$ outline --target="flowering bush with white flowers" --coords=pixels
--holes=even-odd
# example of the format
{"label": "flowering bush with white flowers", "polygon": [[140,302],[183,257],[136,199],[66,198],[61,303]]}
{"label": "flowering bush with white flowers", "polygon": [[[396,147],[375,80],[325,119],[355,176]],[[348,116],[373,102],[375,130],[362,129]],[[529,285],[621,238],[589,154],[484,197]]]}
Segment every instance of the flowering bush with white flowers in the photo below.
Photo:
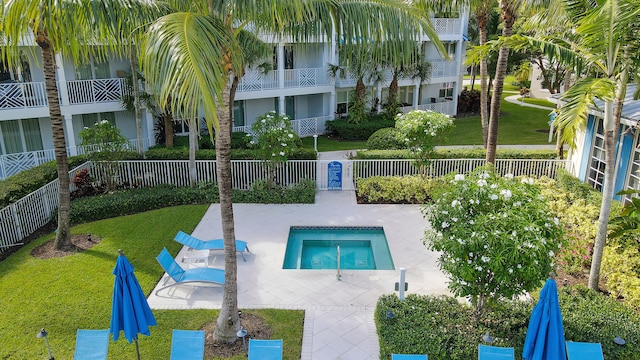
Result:
{"label": "flowering bush with white flowers", "polygon": [[425,243],[429,249],[441,252],[439,266],[450,278],[449,288],[455,296],[470,297],[476,316],[481,316],[486,299],[503,297],[511,298],[538,287],[554,267],[553,263],[554,255],[559,252],[563,241],[563,234],[558,219],[551,215],[532,178],[514,178],[511,174],[500,178],[482,168],[470,175],[456,175],[442,192],[434,198],[434,203],[422,210],[431,227],[425,233]]}
{"label": "flowering bush with white flowers", "polygon": [[269,168],[272,172],[271,181],[273,178],[275,169],[279,163],[287,162],[288,158],[295,150],[299,145],[300,140],[298,136],[293,130],[288,116],[284,114],[278,114],[273,110],[256,118],[256,122],[251,125],[251,131],[253,138],[250,143],[259,151],[261,159],[267,163]]}
{"label": "flowering bush with white flowers", "polygon": [[435,139],[441,136],[454,127],[453,119],[447,115],[431,111],[418,110],[414,110],[404,114],[398,114],[396,117],[396,122],[395,126],[402,135],[407,146],[413,153],[419,165],[426,165],[431,157],[435,144]]}

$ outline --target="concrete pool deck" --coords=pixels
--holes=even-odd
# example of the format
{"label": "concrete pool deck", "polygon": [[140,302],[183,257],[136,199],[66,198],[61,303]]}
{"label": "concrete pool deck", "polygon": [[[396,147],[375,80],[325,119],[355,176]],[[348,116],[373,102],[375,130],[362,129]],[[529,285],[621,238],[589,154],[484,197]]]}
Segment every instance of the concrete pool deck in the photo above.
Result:
{"label": "concrete pool deck", "polygon": [[[305,318],[301,360],[328,360],[333,359],[366,360],[379,359],[379,348],[373,313],[379,295],[394,293],[394,283],[399,281],[399,267],[406,267],[406,280],[409,284],[408,294],[448,294],[445,277],[436,266],[437,254],[426,250],[422,242],[423,234],[427,225],[418,205],[357,205],[354,191],[319,191],[314,204],[279,205],[275,204],[234,204],[235,237],[247,241],[251,253],[245,254],[246,262],[238,254],[238,304],[240,309],[271,308],[305,310]],[[341,282],[336,279],[336,270],[286,270],[282,268],[290,226],[383,226],[396,270],[343,270]],[[163,279],[147,300],[153,309],[169,309],[220,308],[222,301],[222,287],[179,285],[156,293]],[[222,237],[219,204],[212,204],[193,232],[194,237],[209,239]],[[224,268],[223,253],[219,251],[210,253],[209,267]],[[183,248],[175,258],[180,263],[187,250]],[[187,263],[180,264],[187,268]]]}

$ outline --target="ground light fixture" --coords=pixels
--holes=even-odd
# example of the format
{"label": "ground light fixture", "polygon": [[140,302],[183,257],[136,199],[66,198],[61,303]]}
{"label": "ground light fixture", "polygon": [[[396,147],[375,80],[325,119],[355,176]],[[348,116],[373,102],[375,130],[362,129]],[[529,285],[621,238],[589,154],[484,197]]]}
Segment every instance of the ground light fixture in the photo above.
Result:
{"label": "ground light fixture", "polygon": [[489,334],[488,330],[482,337],[482,340],[486,343],[490,344],[494,342],[496,340]]}
{"label": "ground light fixture", "polygon": [[48,332],[44,329],[46,328],[42,328],[36,335],[37,338],[43,338],[45,339],[46,347],[48,352],[49,358],[49,360],[54,360],[54,358],[51,351],[47,336],[48,336]]}
{"label": "ground light fixture", "polygon": [[247,336],[247,332],[245,329],[241,328],[239,329],[236,334],[238,338],[241,338],[243,343],[243,347],[245,351],[245,353],[247,352],[247,348],[245,340],[246,334]]}
{"label": "ground light fixture", "polygon": [[616,336],[613,340],[614,343],[618,345],[622,346],[626,344],[626,341],[619,336]]}
{"label": "ground light fixture", "polygon": [[396,316],[396,314],[390,310],[387,310],[385,315],[387,319],[394,319]]}

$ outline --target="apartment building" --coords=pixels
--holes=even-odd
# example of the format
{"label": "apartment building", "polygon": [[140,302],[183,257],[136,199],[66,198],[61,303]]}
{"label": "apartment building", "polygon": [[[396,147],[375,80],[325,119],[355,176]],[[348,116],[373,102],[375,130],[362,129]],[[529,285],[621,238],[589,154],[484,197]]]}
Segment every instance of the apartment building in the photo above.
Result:
{"label": "apartment building", "polygon": [[[326,121],[347,113],[356,79],[330,77],[328,64],[338,64],[337,40],[321,38],[312,43],[298,44],[284,40],[275,41],[269,34],[260,34],[263,40],[274,45],[273,69],[266,73],[250,67],[239,83],[234,104],[234,131],[246,131],[259,115],[272,110],[288,114],[297,133],[302,137],[324,133]],[[0,76],[0,179],[54,158],[50,121],[40,57],[27,55],[31,53],[39,54],[35,51],[26,51],[19,69],[1,69]],[[61,109],[63,115],[69,156],[81,153],[79,132],[101,120],[106,120],[116,125],[124,136],[137,146],[137,137],[134,113],[123,109],[121,99],[127,90],[125,75],[131,71],[128,59],[114,58],[104,62],[93,61],[78,67],[66,59],[58,58],[57,80],[59,85]],[[442,58],[426,35],[420,39],[425,58],[433,64],[431,78],[421,84],[419,80],[399,79],[399,98],[404,112],[416,109],[430,110],[455,115],[458,95],[461,90],[464,53],[465,49],[464,39],[469,17],[463,13],[451,18],[431,18],[432,22],[449,55],[448,61]],[[154,124],[157,120],[152,109],[144,109],[142,134],[144,150],[154,144]],[[384,82],[367,84],[370,104],[384,102],[391,77],[390,70]],[[177,124],[178,132],[186,134],[188,130],[184,124]]]}

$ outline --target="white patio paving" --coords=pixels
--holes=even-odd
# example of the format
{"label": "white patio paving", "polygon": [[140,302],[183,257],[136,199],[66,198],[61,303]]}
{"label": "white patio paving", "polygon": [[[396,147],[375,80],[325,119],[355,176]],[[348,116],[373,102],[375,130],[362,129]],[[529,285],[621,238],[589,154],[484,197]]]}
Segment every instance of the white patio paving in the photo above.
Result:
{"label": "white patio paving", "polygon": [[[357,205],[353,191],[326,191],[317,193],[315,204],[276,205],[272,204],[234,204],[234,215],[236,238],[248,241],[251,253],[245,255],[246,263],[238,254],[238,304],[240,309],[275,308],[305,310],[305,319],[301,360],[329,360],[333,359],[370,360],[379,358],[379,346],[373,317],[376,301],[380,295],[394,292],[394,285],[399,279],[399,267],[407,268],[406,279],[410,286],[407,293],[428,294],[448,294],[445,277],[436,266],[436,254],[426,250],[422,242],[426,224],[418,205]],[[383,226],[396,270],[343,270],[341,281],[336,280],[336,270],[283,270],[282,266],[290,226]],[[180,286],[156,293],[157,285],[148,300],[153,309],[165,309],[220,308],[222,300],[222,286]],[[222,238],[219,204],[214,204],[209,209],[192,234],[199,239]],[[222,252],[212,252],[209,258],[209,266],[224,268]],[[182,249],[176,258],[180,262],[186,250]]]}

